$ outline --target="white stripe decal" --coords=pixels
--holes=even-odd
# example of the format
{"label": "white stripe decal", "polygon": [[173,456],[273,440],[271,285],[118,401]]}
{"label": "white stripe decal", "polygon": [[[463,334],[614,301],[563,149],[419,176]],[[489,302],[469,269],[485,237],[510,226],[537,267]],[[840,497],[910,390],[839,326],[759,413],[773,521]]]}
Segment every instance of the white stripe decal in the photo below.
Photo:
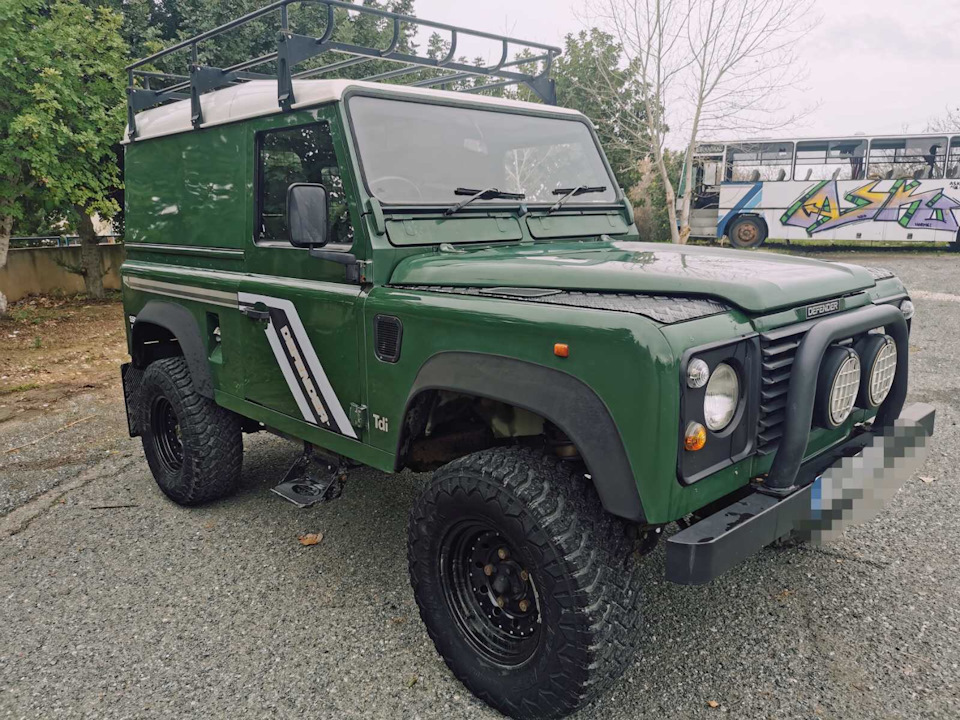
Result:
{"label": "white stripe decal", "polygon": [[131,289],[154,293],[162,295],[222,306],[236,308],[238,304],[236,293],[213,290],[205,288],[175,283],[170,283],[131,276],[124,276],[123,281]]}
{"label": "white stripe decal", "polygon": [[[238,296],[239,301],[245,304],[253,305],[260,302],[269,307],[280,309],[286,314],[290,326],[303,353],[309,372],[318,387],[320,393],[333,418],[333,424],[346,436],[357,439],[357,435],[349,421],[337,396],[324,371],[294,304],[289,300],[256,294],[241,292]],[[280,345],[280,339],[274,334],[277,339],[277,345],[270,344],[292,392],[296,385],[295,397],[298,391],[303,398],[295,374],[295,370],[291,368],[285,352]],[[304,407],[300,406],[301,412],[308,418],[309,406],[305,397],[304,402],[308,412],[304,412]]]}
{"label": "white stripe decal", "polygon": [[311,424],[315,424],[314,416],[304,395],[282,348],[276,331],[271,322],[266,325],[265,333],[280,368],[304,419]]}

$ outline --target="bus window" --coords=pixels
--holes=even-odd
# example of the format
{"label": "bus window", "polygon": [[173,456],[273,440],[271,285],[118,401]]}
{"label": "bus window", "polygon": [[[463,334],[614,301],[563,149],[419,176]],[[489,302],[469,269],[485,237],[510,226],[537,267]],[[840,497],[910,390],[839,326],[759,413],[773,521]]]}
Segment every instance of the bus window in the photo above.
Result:
{"label": "bus window", "polygon": [[893,179],[910,178],[915,179],[942,178],[946,149],[946,138],[917,137],[909,138],[874,139],[871,143],[869,158],[869,173],[871,179]]}
{"label": "bus window", "polygon": [[858,180],[864,177],[867,140],[819,140],[797,142],[797,153],[794,180],[802,181],[839,180]]}
{"label": "bus window", "polygon": [[783,181],[787,178],[792,162],[793,142],[773,142],[771,143],[753,143],[737,145],[727,146],[725,180],[735,182]]}
{"label": "bus window", "polygon": [[946,177],[953,179],[960,178],[960,136],[956,136],[951,139],[950,146],[950,151],[947,162],[947,173]]}

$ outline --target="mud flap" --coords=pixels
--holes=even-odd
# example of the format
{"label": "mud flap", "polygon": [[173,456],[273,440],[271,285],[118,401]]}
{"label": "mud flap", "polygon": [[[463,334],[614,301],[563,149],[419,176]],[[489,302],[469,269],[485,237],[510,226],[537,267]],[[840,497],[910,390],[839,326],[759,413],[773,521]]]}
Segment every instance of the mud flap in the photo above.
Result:
{"label": "mud flap", "polygon": [[144,370],[135,367],[130,363],[125,363],[120,366],[128,430],[130,437],[137,437],[141,434],[137,424],[137,413],[140,403],[140,395]]}
{"label": "mud flap", "polygon": [[346,467],[339,459],[322,454],[310,444],[306,444],[302,455],[295,461],[282,480],[272,491],[281,497],[302,508],[340,497],[346,477]]}

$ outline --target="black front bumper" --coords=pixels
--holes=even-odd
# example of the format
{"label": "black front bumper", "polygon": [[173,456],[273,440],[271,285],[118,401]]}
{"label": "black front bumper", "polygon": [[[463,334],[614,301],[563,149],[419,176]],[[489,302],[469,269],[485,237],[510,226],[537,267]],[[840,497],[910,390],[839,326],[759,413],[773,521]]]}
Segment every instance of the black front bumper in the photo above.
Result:
{"label": "black front bumper", "polygon": [[774,541],[794,532],[819,543],[842,531],[843,527],[865,521],[877,513],[922,462],[928,438],[933,435],[935,412],[933,406],[917,403],[905,407],[893,424],[875,431],[864,430],[837,446],[802,465],[795,479],[801,488],[782,498],[756,490],[667,539],[666,578],[672,582],[691,585],[704,584]]}

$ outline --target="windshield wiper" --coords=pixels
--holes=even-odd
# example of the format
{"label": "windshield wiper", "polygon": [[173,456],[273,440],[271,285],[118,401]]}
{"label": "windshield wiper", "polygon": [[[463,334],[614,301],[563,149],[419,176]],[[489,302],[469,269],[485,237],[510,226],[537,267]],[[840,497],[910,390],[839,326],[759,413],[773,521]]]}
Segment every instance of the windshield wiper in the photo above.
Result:
{"label": "windshield wiper", "polygon": [[464,207],[477,200],[506,199],[523,200],[527,196],[523,193],[513,193],[500,191],[498,188],[493,187],[480,190],[460,187],[454,190],[454,194],[459,195],[466,195],[470,197],[447,209],[444,214],[447,216],[454,214]]}
{"label": "windshield wiper", "polygon": [[563,195],[560,199],[546,211],[546,215],[552,213],[558,210],[570,199],[579,195],[606,192],[606,186],[585,186],[581,185],[571,188],[557,188],[551,192],[555,195]]}

